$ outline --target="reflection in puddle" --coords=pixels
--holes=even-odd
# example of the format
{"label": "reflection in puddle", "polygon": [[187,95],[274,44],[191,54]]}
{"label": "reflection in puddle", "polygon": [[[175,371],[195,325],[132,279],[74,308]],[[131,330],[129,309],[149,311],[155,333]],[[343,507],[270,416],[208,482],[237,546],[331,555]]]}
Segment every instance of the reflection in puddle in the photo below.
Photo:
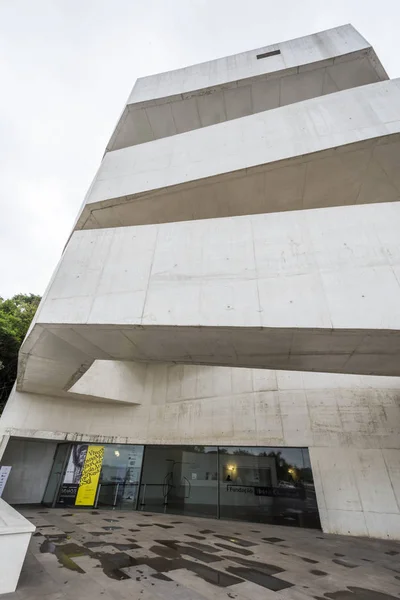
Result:
{"label": "reflection in puddle", "polygon": [[135,565],[134,559],[127,554],[122,552],[113,554],[105,553],[96,553],[87,548],[74,543],[70,543],[61,545],[57,545],[47,540],[40,547],[41,553],[51,553],[55,555],[58,561],[62,566],[79,573],[84,574],[85,572],[73,559],[78,557],[85,556],[98,560],[100,563],[104,573],[109,577],[113,579],[120,580],[130,578],[121,569]]}
{"label": "reflection in puddle", "polygon": [[256,570],[264,574],[269,575],[273,575],[284,572],[285,569],[275,565],[264,562],[260,562],[243,558],[241,557],[223,555],[222,558],[231,561],[235,562],[242,565]]}
{"label": "reflection in puddle", "polygon": [[349,568],[355,568],[360,565],[351,563],[348,561],[341,559],[333,559],[332,563],[333,562],[339,565]]}
{"label": "reflection in puddle", "polygon": [[221,543],[216,543],[216,546],[220,548],[246,556],[248,556],[254,554],[253,552],[244,548],[240,547],[236,547]]}
{"label": "reflection in puddle", "polygon": [[294,584],[261,572],[257,570],[245,567],[228,567],[227,571],[254,583],[258,585],[266,588],[273,591],[279,591],[285,589],[289,587],[293,587]]}
{"label": "reflection in puddle", "polygon": [[237,545],[244,547],[249,547],[257,545],[256,543],[245,540],[232,537],[224,535],[214,534],[215,536],[216,537]]}

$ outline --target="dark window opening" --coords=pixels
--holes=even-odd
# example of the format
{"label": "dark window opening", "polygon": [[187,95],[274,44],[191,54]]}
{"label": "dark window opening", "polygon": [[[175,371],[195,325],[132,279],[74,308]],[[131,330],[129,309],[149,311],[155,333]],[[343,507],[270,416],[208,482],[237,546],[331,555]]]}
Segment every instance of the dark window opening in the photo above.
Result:
{"label": "dark window opening", "polygon": [[257,59],[261,59],[277,55],[281,54],[281,51],[279,50],[275,50],[267,52],[257,55]]}

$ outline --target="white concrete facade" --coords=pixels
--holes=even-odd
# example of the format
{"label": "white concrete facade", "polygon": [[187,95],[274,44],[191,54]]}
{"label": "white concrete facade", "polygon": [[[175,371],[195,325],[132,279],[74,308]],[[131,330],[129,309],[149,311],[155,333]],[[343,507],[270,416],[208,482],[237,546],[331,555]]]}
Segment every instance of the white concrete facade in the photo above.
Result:
{"label": "white concrete facade", "polygon": [[349,25],[330,31],[139,81],[130,97],[21,351],[17,383],[0,421],[1,433],[17,439],[145,444],[178,444],[309,447],[322,527],[326,532],[400,539],[400,174],[400,80],[389,81],[371,46]]}

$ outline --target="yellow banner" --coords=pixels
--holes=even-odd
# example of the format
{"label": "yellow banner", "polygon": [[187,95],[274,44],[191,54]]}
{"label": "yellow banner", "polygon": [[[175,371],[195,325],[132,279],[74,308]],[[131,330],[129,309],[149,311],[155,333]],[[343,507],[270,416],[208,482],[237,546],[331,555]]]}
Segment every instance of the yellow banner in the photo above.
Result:
{"label": "yellow banner", "polygon": [[88,446],[87,452],[83,468],[79,486],[75,502],[75,505],[81,505],[92,506],[95,501],[96,492],[103,460],[104,452],[104,446]]}

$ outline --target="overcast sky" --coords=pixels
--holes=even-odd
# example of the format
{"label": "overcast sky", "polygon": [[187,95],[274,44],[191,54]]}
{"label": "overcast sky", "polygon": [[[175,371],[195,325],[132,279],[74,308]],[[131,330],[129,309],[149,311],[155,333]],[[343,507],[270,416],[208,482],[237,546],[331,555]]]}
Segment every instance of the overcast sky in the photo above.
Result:
{"label": "overcast sky", "polygon": [[108,140],[136,78],[142,76],[244,51],[351,22],[373,45],[390,77],[400,77],[400,39],[399,34],[400,0],[276,0],[0,0],[0,296],[7,297],[20,292],[42,294],[57,263],[85,193],[97,169]]}

